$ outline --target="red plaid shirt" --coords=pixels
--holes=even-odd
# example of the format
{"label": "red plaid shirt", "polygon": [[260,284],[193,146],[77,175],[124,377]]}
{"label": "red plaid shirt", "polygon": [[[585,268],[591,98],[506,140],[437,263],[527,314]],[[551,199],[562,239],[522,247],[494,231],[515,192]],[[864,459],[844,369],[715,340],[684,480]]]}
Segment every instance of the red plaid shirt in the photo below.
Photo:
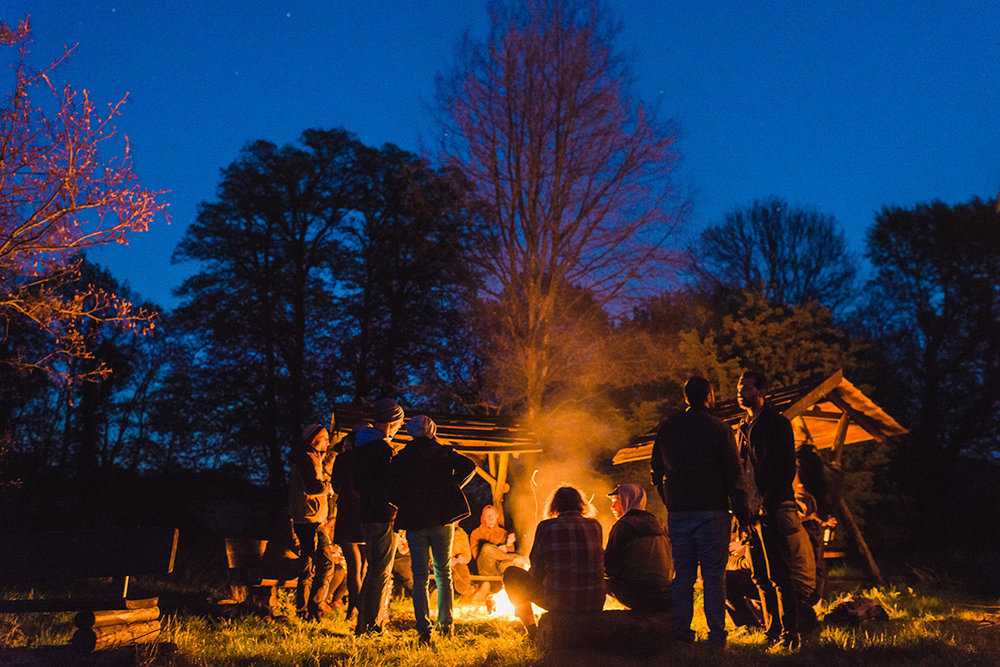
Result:
{"label": "red plaid shirt", "polygon": [[593,611],[602,609],[605,600],[602,537],[602,528],[597,520],[583,517],[580,513],[566,512],[555,518],[544,520],[538,524],[530,556],[532,578],[541,582],[545,608],[551,610]]}

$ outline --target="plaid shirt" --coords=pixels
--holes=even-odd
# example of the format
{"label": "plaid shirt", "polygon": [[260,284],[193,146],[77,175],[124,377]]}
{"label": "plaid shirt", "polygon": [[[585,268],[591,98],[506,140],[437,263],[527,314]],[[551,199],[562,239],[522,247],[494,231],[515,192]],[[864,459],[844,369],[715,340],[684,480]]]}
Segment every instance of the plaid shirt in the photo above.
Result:
{"label": "plaid shirt", "polygon": [[542,521],[538,524],[530,556],[532,578],[541,582],[545,608],[551,611],[556,610],[588,611],[601,610],[605,600],[602,531],[600,523],[596,519],[586,518],[576,512],[566,512],[555,518]]}

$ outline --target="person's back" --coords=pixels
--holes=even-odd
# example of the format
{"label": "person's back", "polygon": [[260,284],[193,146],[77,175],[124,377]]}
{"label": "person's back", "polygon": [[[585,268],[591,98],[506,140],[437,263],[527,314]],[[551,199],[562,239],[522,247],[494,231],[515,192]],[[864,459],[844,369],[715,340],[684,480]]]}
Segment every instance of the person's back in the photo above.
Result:
{"label": "person's back", "polygon": [[669,511],[684,511],[729,510],[732,490],[738,485],[739,472],[738,460],[735,456],[735,441],[731,428],[702,407],[694,406],[669,418],[660,425],[654,444],[652,462],[655,472],[659,466],[663,489],[663,499]]}
{"label": "person's back", "polygon": [[645,510],[631,509],[611,527],[605,557],[605,570],[609,579],[623,584],[659,590],[668,589],[673,578],[673,563],[667,529],[659,518]]}
{"label": "person's back", "polygon": [[398,508],[394,526],[403,530],[414,530],[452,523],[469,515],[469,506],[464,496],[458,489],[466,484],[476,470],[473,461],[431,438],[417,436],[393,458],[390,465],[391,479],[390,501]]}
{"label": "person's back", "polygon": [[540,580],[544,598],[550,611],[581,611],[602,609],[605,596],[603,580],[604,572],[601,525],[596,519],[588,518],[577,512],[565,512],[554,518],[543,520],[537,527],[534,542],[529,559],[532,565],[532,575]]}
{"label": "person's back", "polygon": [[395,509],[389,501],[390,482],[389,477],[389,466],[393,454],[393,450],[387,439],[373,429],[369,428],[361,432],[358,436],[352,473],[353,482],[358,494],[361,523],[381,523],[392,522],[395,515]]}

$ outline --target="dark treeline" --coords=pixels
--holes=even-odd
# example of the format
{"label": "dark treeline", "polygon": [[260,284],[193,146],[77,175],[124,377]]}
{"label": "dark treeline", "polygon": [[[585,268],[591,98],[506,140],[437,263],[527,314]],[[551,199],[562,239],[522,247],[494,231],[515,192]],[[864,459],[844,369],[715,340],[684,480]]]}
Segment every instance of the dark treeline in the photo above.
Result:
{"label": "dark treeline", "polygon": [[[540,428],[548,415],[577,411],[623,435],[596,448],[600,460],[683,404],[681,387],[692,373],[709,378],[722,400],[733,397],[741,369],[763,368],[777,387],[842,370],[911,433],[887,445],[850,447],[845,453],[845,489],[873,547],[893,551],[906,563],[921,552],[970,560],[999,539],[997,468],[1000,449],[1000,218],[994,202],[932,203],[880,211],[868,231],[864,272],[833,216],[776,197],[739,205],[683,249],[671,234],[689,217],[670,182],[677,138],[629,93],[630,69],[613,47],[617,24],[588,1],[499,2],[487,39],[465,38],[453,71],[438,80],[439,113],[448,138],[438,158],[419,157],[391,145],[368,147],[347,130],[307,130],[291,145],[252,142],[222,171],[215,198],[203,203],[172,257],[193,270],[176,292],[181,305],[168,312],[149,304],[127,316],[122,308],[140,301],[105,271],[76,256],[72,195],[62,171],[43,183],[31,177],[45,166],[25,147],[25,165],[0,190],[0,481],[7,490],[38,475],[80,480],[125,473],[134,477],[202,474],[265,485],[275,492],[286,482],[286,452],[305,423],[327,422],[334,404],[394,396],[409,412],[512,413]],[[20,240],[21,220],[33,203],[54,226],[42,244]],[[596,451],[587,431],[573,427],[554,448]],[[29,117],[2,128],[12,138],[33,136]],[[162,208],[151,199],[135,213],[135,227]],[[152,311],[161,311],[151,332],[142,330]],[[110,185],[82,181],[100,193]]]}

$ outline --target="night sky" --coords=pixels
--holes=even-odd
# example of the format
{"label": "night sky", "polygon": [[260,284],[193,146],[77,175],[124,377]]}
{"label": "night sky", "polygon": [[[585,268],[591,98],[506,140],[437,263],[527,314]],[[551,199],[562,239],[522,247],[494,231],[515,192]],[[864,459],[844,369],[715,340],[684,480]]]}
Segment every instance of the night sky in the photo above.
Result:
{"label": "night sky", "polygon": [[[837,217],[860,255],[865,231],[883,205],[909,206],[938,199],[950,204],[997,197],[1000,180],[1000,1],[937,2],[666,0],[619,0],[608,3],[624,22],[620,46],[635,54],[635,94],[680,125],[678,148],[684,160],[675,183],[692,199],[691,231],[719,222],[726,211],[772,194]],[[389,142],[415,152],[435,141],[430,111],[436,73],[451,66],[453,48],[465,29],[482,36],[488,21],[484,4],[475,0],[301,0],[289,2],[236,0],[92,2],[56,0],[3,0],[1,17],[10,25],[29,13],[34,27],[33,64],[57,58],[63,47],[79,44],[69,64],[59,70],[55,83],[88,90],[100,106],[130,95],[116,126],[130,138],[137,173],[146,188],[166,190],[172,224],[160,217],[148,233],[132,235],[131,244],[90,254],[140,295],[170,308],[178,303],[170,293],[195,266],[169,264],[170,255],[201,202],[213,198],[221,169],[233,161],[243,145],[258,138],[285,145],[309,128],[345,128],[373,147]]]}

